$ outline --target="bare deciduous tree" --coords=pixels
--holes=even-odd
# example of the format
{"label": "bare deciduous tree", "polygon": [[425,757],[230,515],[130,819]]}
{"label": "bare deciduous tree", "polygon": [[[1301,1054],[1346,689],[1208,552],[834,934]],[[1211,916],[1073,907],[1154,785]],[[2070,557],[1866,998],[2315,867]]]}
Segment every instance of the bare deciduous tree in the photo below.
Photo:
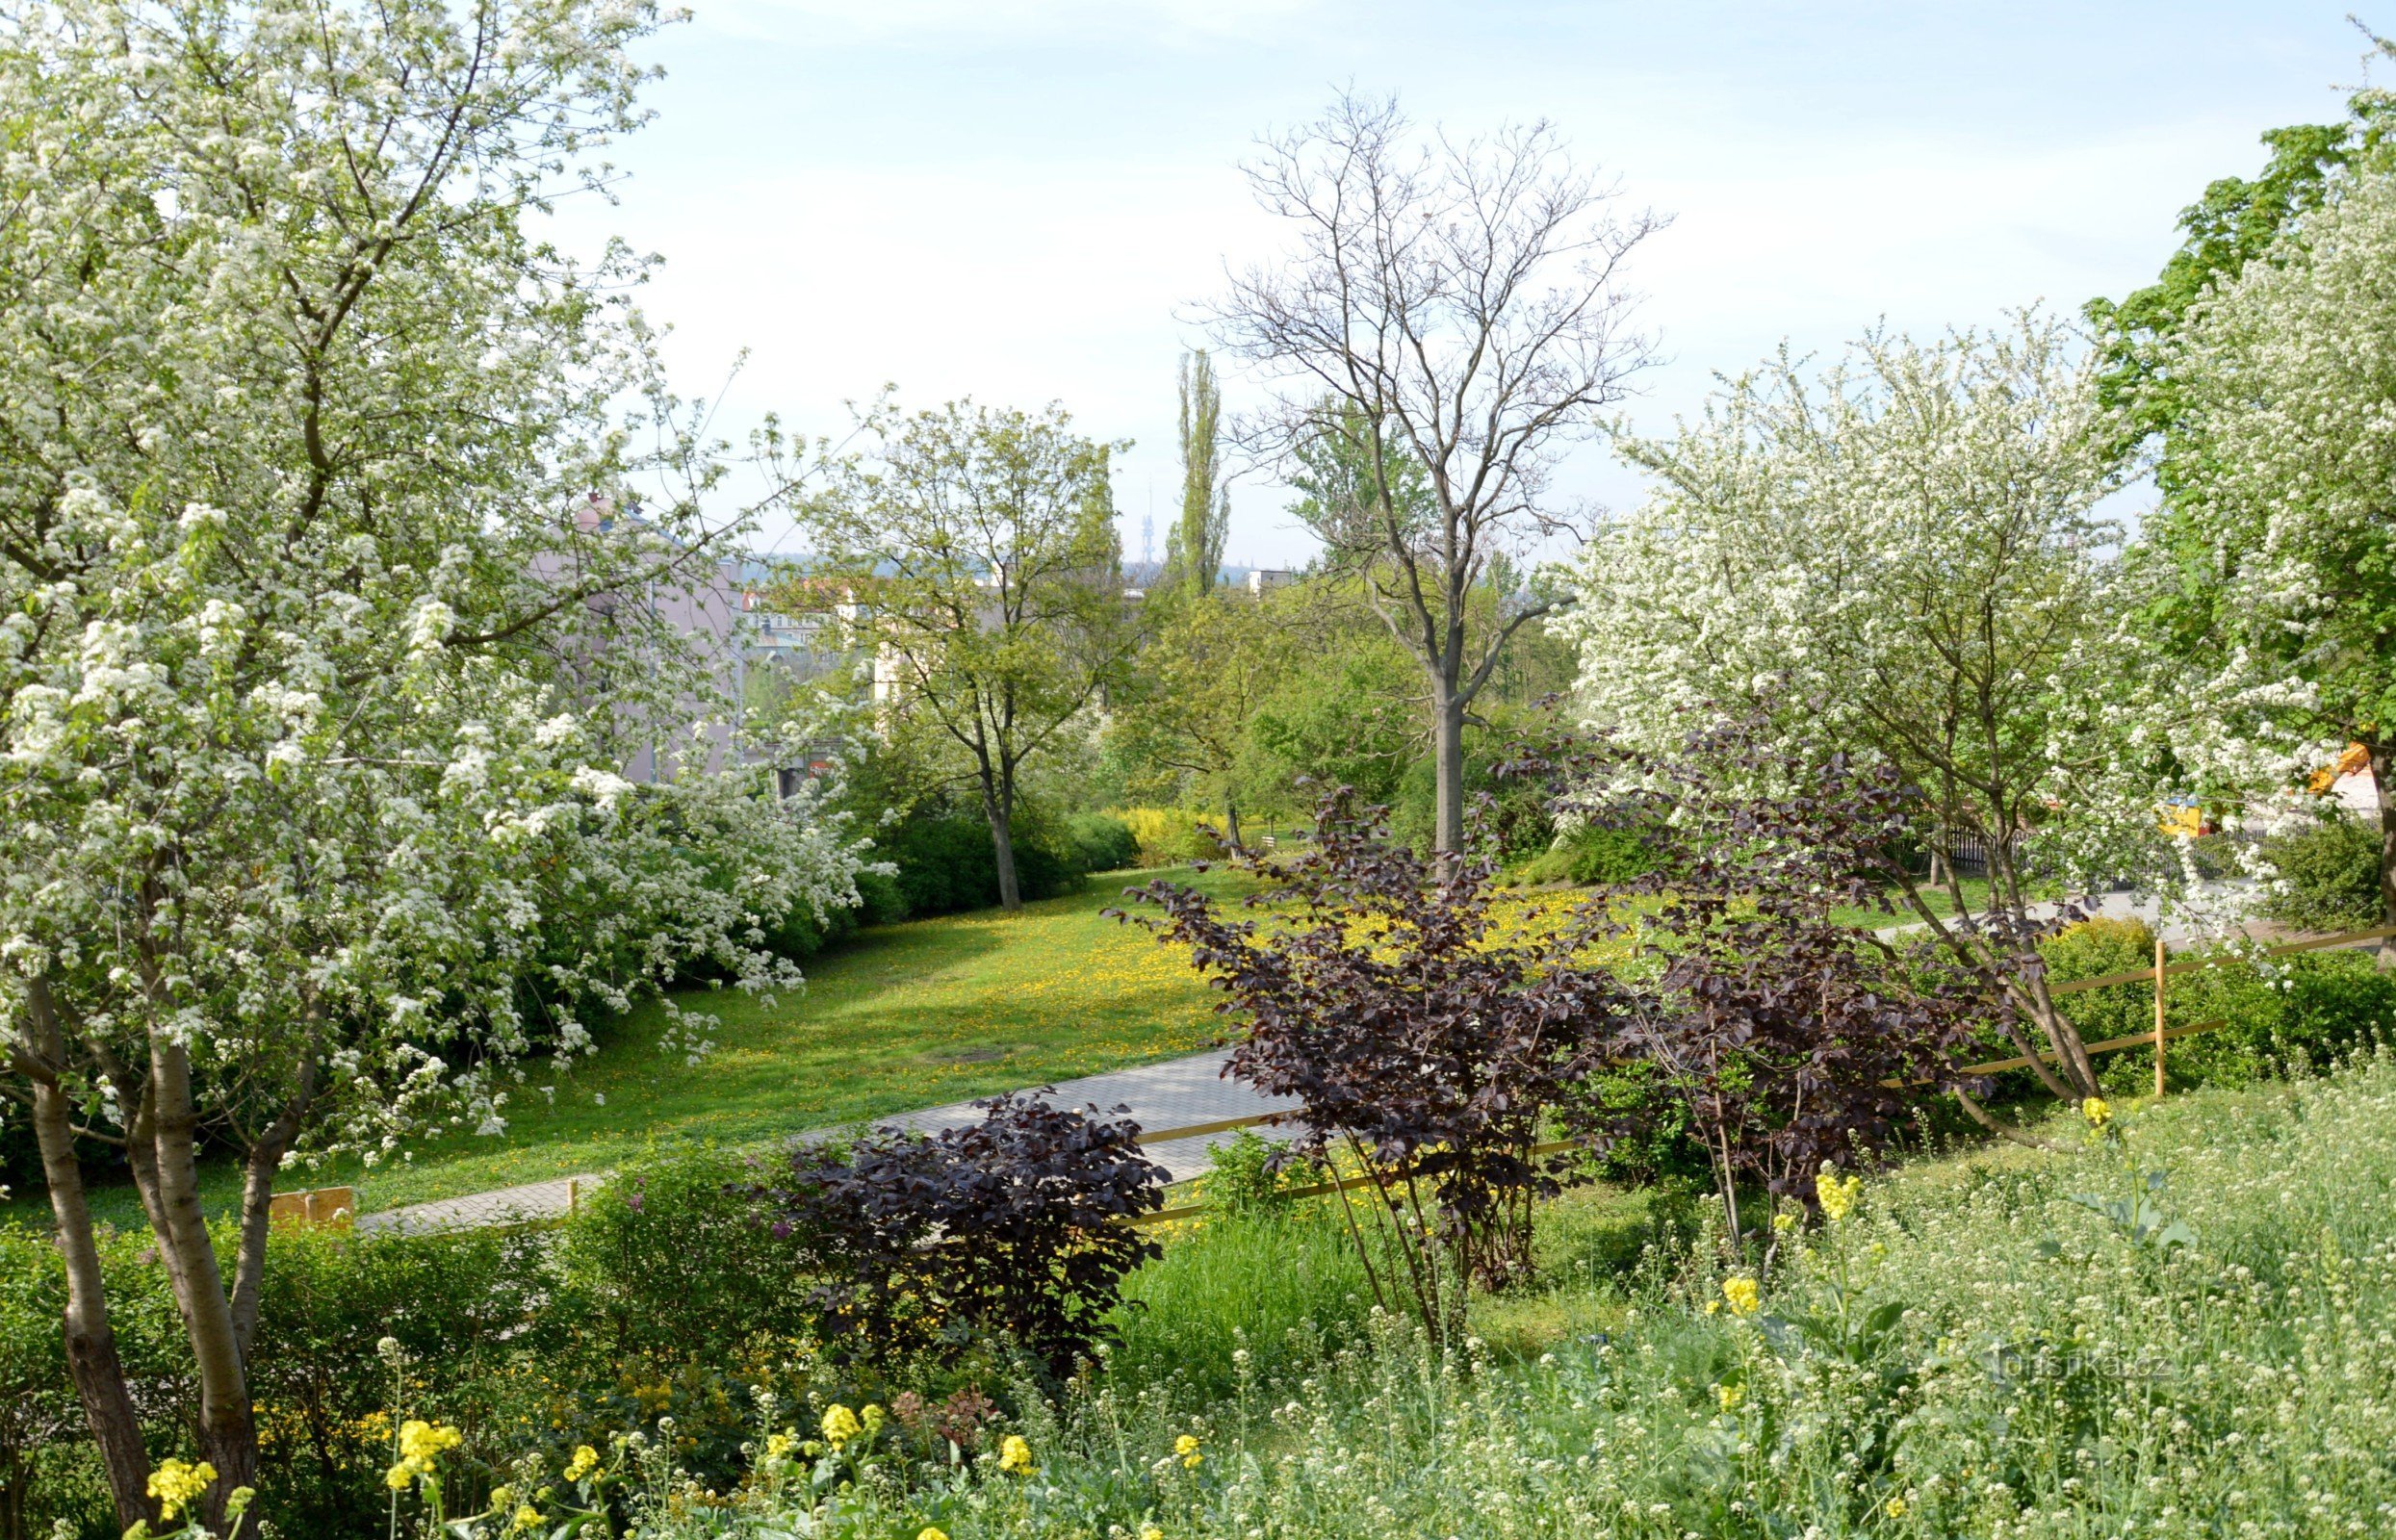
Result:
{"label": "bare deciduous tree", "polygon": [[1270,141],[1246,170],[1261,206],[1297,227],[1296,250],[1233,279],[1207,318],[1225,348],[1275,372],[1276,402],[1243,431],[1250,449],[1279,459],[1311,444],[1358,468],[1350,507],[1326,508],[1313,520],[1333,559],[1361,571],[1380,617],[1426,669],[1437,766],[1436,849],[1461,849],[1463,728],[1508,638],[1559,602],[1525,594],[1505,594],[1493,624],[1468,625],[1469,600],[1496,560],[1577,528],[1577,521],[1551,499],[1551,470],[1565,448],[1597,429],[1601,410],[1624,398],[1628,376],[1654,359],[1653,341],[1630,326],[1633,298],[1617,280],[1624,259],[1660,222],[1650,214],[1614,218],[1615,188],[1577,166],[1548,123],[1507,127],[1484,140],[1417,139],[1395,100],[1343,96],[1322,120]]}

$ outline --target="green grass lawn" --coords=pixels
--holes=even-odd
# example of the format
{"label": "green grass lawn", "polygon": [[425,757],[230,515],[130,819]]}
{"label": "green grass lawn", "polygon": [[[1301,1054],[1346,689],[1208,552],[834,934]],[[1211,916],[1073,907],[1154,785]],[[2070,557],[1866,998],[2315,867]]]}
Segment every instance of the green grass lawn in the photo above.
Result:
{"label": "green grass lawn", "polygon": [[[767,1002],[732,992],[682,994],[681,1006],[719,1016],[712,1052],[695,1068],[657,1051],[663,1013],[652,1002],[602,1032],[603,1051],[559,1087],[554,1105],[524,1090],[506,1110],[511,1127],[502,1138],[457,1136],[417,1146],[409,1158],[367,1173],[353,1166],[286,1173],[281,1189],[356,1183],[365,1212],[608,1168],[655,1142],[702,1141],[742,1144],[1193,1052],[1210,1045],[1219,1032],[1211,992],[1178,951],[1101,913],[1130,883],[1164,874],[1225,895],[1253,886],[1234,873],[1183,871],[1094,876],[1084,893],[1029,905],[1018,915],[991,910],[871,929],[807,964],[807,988]],[[94,1209],[122,1225],[142,1222],[131,1189],[97,1192]],[[238,1195],[234,1170],[219,1166],[205,1173],[210,1207],[228,1208]]]}
{"label": "green grass lawn", "polygon": [[[353,1163],[288,1173],[280,1188],[355,1184],[365,1212],[609,1168],[654,1143],[692,1141],[742,1144],[1198,1051],[1217,1040],[1214,996],[1178,953],[1102,914],[1127,884],[1158,873],[1114,873],[1093,878],[1086,892],[1030,905],[1018,915],[992,910],[870,929],[807,964],[807,988],[767,1001],[732,992],[694,991],[678,997],[683,1009],[715,1014],[714,1050],[696,1067],[657,1050],[664,1012],[654,1001],[600,1032],[604,1051],[559,1086],[553,1103],[529,1086],[514,1093],[503,1137],[457,1135],[417,1145],[402,1159],[367,1171]],[[94,1210],[123,1226],[143,1222],[130,1188],[95,1191]],[[203,1193],[212,1210],[228,1211],[238,1195],[236,1171],[219,1164],[203,1172]],[[1253,881],[1220,869],[1198,877],[1184,869],[1168,874],[1225,896],[1252,889]],[[1903,918],[1856,910],[1849,924],[1892,924]]]}
{"label": "green grass lawn", "polygon": [[[1861,929],[1877,930],[1893,926],[1919,923],[1919,917],[1904,901],[1901,891],[1892,888],[1889,893],[1890,911],[1868,906],[1842,908],[1832,911],[1833,922]],[[1921,891],[1932,912],[1944,917],[1953,912],[1953,905],[1945,888],[1925,886]],[[1989,886],[1987,879],[1966,878],[1962,885],[1967,900],[1977,911],[1988,901]]]}

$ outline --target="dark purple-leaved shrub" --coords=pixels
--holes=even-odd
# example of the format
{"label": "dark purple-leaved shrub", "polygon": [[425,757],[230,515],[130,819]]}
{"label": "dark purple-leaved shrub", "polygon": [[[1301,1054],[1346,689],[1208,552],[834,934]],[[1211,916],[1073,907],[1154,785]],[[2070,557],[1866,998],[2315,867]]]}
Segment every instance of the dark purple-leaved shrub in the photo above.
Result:
{"label": "dark purple-leaved shrub", "polygon": [[1627,1003],[1612,976],[1577,957],[1572,938],[1508,923],[1494,908],[1486,848],[1436,862],[1390,841],[1383,808],[1361,808],[1344,787],[1323,801],[1314,846],[1287,862],[1234,857],[1270,885],[1233,913],[1200,891],[1160,879],[1133,895],[1163,914],[1140,919],[1164,941],[1189,946],[1193,963],[1227,995],[1221,1007],[1241,1028],[1226,1071],[1270,1095],[1299,1098],[1303,1115],[1288,1158],[1338,1162],[1370,1174],[1364,1209],[1380,1228],[1378,1245],[1357,1233],[1377,1293],[1407,1298],[1429,1333],[1443,1340],[1460,1326],[1467,1284],[1499,1287],[1530,1271],[1533,1201],[1558,1189],[1557,1163],[1533,1158],[1549,1112],[1610,1050]]}
{"label": "dark purple-leaved shrub", "polygon": [[842,1148],[809,1146],[792,1151],[787,1185],[756,1192],[779,1231],[797,1234],[828,1278],[812,1298],[830,1349],[850,1354],[956,1350],[999,1337],[1016,1343],[1061,1374],[1101,1340],[1123,1275],[1162,1251],[1124,1220],[1159,1208],[1169,1174],[1140,1154],[1136,1122],[1049,1105],[1026,1091],[979,1102],[983,1120],[927,1136],[883,1131]]}
{"label": "dark purple-leaved shrub", "polygon": [[1833,917],[1840,908],[1888,908],[1883,898],[1919,799],[1887,769],[1862,767],[1841,756],[1807,761],[1765,745],[1755,732],[1735,724],[1694,732],[1679,756],[1644,759],[1599,741],[1517,760],[1516,772],[1546,770],[1572,784],[1627,787],[1580,809],[1582,817],[1629,832],[1662,858],[1661,868],[1629,887],[1637,911],[1620,918],[1635,929],[1647,1000],[1613,1040],[1617,1056],[1645,1065],[1671,1100],[1579,1101],[1568,1117],[1602,1142],[1648,1139],[1654,1120],[1678,1112],[1703,1146],[1734,1237],[1741,1233],[1740,1192],[1761,1190],[1812,1204],[1818,1170],[1868,1159],[1889,1147],[1924,1100],[1945,1093],[1985,1094],[1986,1083],[1961,1071],[1979,1052],[1981,1032],[2007,1019],[2006,1000],[1985,976],[1929,939],[1890,941]]}

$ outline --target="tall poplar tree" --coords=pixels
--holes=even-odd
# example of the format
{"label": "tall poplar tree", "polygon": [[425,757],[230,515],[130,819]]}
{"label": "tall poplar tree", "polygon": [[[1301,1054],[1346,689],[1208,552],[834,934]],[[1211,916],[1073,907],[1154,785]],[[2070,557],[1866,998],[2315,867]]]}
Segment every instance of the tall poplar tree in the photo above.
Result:
{"label": "tall poplar tree", "polygon": [[1212,591],[1219,580],[1226,546],[1229,510],[1227,488],[1224,487],[1222,442],[1224,425],[1221,395],[1208,353],[1201,348],[1184,356],[1180,368],[1178,449],[1183,467],[1182,507],[1169,541],[1168,569],[1173,580],[1201,595]]}

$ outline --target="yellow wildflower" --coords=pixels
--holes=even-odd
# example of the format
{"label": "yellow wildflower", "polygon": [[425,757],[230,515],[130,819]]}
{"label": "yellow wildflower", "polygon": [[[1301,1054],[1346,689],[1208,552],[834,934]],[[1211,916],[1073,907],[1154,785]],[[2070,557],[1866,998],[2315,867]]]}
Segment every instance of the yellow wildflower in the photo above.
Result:
{"label": "yellow wildflower", "polygon": [[1717,1299],[1707,1300],[1705,1307],[1705,1314],[1712,1316],[1719,1314],[1721,1307],[1721,1301]]}
{"label": "yellow wildflower", "polygon": [[1784,1211],[1774,1215],[1771,1221],[1771,1227],[1775,1234],[1786,1235],[1796,1228],[1797,1221],[1796,1215]]}
{"label": "yellow wildflower", "polygon": [[394,1491],[403,1491],[419,1478],[432,1474],[432,1461],[419,1456],[407,1455],[392,1466],[386,1475],[386,1485]]}
{"label": "yellow wildflower", "polygon": [[1743,1388],[1739,1385],[1724,1383],[1715,1386],[1720,1410],[1725,1413],[1729,1413],[1738,1407],[1743,1400]]}
{"label": "yellow wildflower", "polygon": [[2080,1110],[2092,1129],[2102,1129],[2112,1118],[2112,1110],[2108,1103],[2098,1097],[2091,1097],[2081,1101]]}
{"label": "yellow wildflower", "polygon": [[770,1434],[766,1442],[765,1453],[768,1460],[778,1460],[786,1457],[794,1446],[795,1440],[789,1433],[784,1432]]}
{"label": "yellow wildflower", "polygon": [[1175,1439],[1174,1453],[1181,1461],[1185,1468],[1195,1470],[1202,1463],[1201,1441],[1196,1435],[1184,1434]]}
{"label": "yellow wildflower", "polygon": [[460,1431],[454,1426],[430,1424],[420,1420],[409,1420],[402,1424],[399,1442],[400,1452],[405,1457],[429,1463],[439,1454],[458,1446],[461,1441]]}
{"label": "yellow wildflower", "polygon": [[585,1478],[600,1463],[600,1457],[593,1447],[586,1445],[577,1447],[563,1473],[565,1479],[578,1482]]}
{"label": "yellow wildflower", "polygon": [[1901,1496],[1891,1496],[1883,1506],[1888,1516],[1892,1518],[1901,1518],[1908,1510],[1908,1504]]}
{"label": "yellow wildflower", "polygon": [[520,1506],[516,1509],[512,1517],[513,1527],[520,1529],[529,1529],[538,1527],[543,1519],[537,1509],[528,1504]]}
{"label": "yellow wildflower", "polygon": [[1721,1292],[1733,1314],[1741,1317],[1754,1315],[1760,1307],[1760,1292],[1755,1279],[1741,1276],[1725,1280],[1721,1286]]}
{"label": "yellow wildflower", "polygon": [[1861,1177],[1849,1176],[1842,1180],[1826,1168],[1816,1171],[1816,1195],[1825,1216],[1834,1222],[1842,1221],[1852,1214],[1860,1192]]}
{"label": "yellow wildflower", "polygon": [[836,1451],[848,1441],[858,1436],[863,1430],[855,1413],[843,1404],[836,1403],[827,1410],[822,1420],[821,1429],[825,1438]]}
{"label": "yellow wildflower", "polygon": [[1027,1441],[1019,1435],[1009,1435],[1002,1441],[999,1467],[1002,1472],[1010,1474],[1029,1474],[1034,1468],[1033,1456]]}
{"label": "yellow wildflower", "polygon": [[217,1470],[208,1462],[190,1463],[169,1457],[147,1478],[147,1495],[160,1501],[162,1517],[170,1521],[202,1495],[217,1479]]}
{"label": "yellow wildflower", "polygon": [[1160,1527],[1152,1525],[1143,1527],[1139,1533],[1139,1540],[1163,1540],[1163,1532]]}
{"label": "yellow wildflower", "polygon": [[864,1432],[869,1437],[877,1437],[886,1420],[886,1410],[880,1405],[870,1403],[863,1407],[860,1415]]}
{"label": "yellow wildflower", "polygon": [[919,1532],[915,1540],[949,1540],[947,1534],[938,1527],[926,1526]]}

